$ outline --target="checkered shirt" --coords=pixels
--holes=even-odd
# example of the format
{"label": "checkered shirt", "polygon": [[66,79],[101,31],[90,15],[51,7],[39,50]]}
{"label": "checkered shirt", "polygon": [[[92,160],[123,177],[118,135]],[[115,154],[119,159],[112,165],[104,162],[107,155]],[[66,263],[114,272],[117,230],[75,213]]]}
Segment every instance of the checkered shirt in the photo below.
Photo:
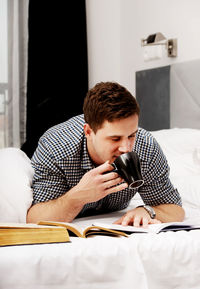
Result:
{"label": "checkered shirt", "polygon": [[[33,204],[50,200],[55,199],[61,196],[76,185],[87,171],[91,170],[94,166],[91,161],[87,151],[86,140],[83,129],[84,121],[83,115],[79,115],[65,122],[51,128],[40,138],[38,146],[32,158],[32,165],[35,171],[33,182]],[[169,203],[181,205],[181,199],[178,191],[174,188],[169,179],[169,168],[165,157],[158,143],[150,133],[139,127],[137,134],[134,149],[139,156],[141,163],[141,170],[144,181],[144,185],[137,189],[131,189],[127,188],[119,192],[111,194],[96,202],[86,204],[78,216],[86,216],[90,210],[96,213],[100,213],[123,209],[127,207],[134,196],[138,191],[145,204],[152,206]]]}

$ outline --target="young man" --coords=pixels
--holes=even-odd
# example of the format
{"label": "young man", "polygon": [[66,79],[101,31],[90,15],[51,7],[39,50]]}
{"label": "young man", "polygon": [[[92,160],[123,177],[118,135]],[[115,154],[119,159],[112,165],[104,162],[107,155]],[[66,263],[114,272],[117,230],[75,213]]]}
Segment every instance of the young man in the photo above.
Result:
{"label": "young man", "polygon": [[[158,144],[151,134],[138,127],[139,108],[135,99],[127,89],[116,83],[106,82],[98,84],[87,93],[83,106],[84,116],[80,115],[49,129],[41,138],[32,159],[32,164],[35,170],[33,182],[33,206],[28,210],[27,222],[36,222],[40,220],[53,220],[71,222],[75,217],[108,212],[126,208],[138,190],[146,206],[133,209],[128,212],[115,223],[126,225],[131,224],[137,226],[152,223],[174,221],[182,221],[184,217],[184,211],[181,206],[181,197],[169,180],[167,162]],[[129,189],[127,185],[116,172],[112,172],[113,168],[111,164],[119,155],[133,150],[139,155],[144,185],[137,190]]]}

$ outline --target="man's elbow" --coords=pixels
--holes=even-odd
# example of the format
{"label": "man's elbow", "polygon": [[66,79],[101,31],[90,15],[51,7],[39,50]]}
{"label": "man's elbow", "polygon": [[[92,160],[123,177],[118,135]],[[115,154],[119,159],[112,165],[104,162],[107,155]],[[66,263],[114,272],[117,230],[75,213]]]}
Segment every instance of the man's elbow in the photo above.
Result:
{"label": "man's elbow", "polygon": [[37,216],[38,218],[37,205],[39,204],[34,204],[36,205],[33,205],[28,209],[26,218],[26,222],[29,223],[37,223],[38,221]]}
{"label": "man's elbow", "polygon": [[179,221],[183,221],[185,217],[185,211],[182,207],[177,205],[177,219],[178,217]]}

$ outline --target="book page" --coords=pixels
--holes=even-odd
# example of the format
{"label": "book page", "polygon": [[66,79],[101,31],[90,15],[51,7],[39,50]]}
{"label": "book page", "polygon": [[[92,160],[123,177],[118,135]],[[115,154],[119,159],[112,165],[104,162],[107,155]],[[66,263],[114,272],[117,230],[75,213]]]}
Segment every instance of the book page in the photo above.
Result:
{"label": "book page", "polygon": [[159,224],[149,225],[151,231],[156,233],[169,231],[173,231],[188,230],[196,229],[200,228],[200,223],[198,224],[192,224],[186,221],[182,221],[184,222],[173,222],[163,223]]}
{"label": "book page", "polygon": [[142,227],[126,226],[115,224],[109,224],[96,222],[92,224],[95,226],[103,227],[105,228],[115,230],[121,231],[129,233],[138,232],[145,233],[149,232],[149,229],[147,228]]}
{"label": "book page", "polygon": [[84,233],[84,228],[82,228],[76,224],[65,222],[48,221],[41,221],[37,224],[40,224],[52,226],[58,226],[65,227],[69,232],[69,233],[71,232],[75,234],[75,235],[79,237],[83,237]]}
{"label": "book page", "polygon": [[15,229],[13,228],[19,229],[17,228],[22,229],[24,228],[25,229],[31,228],[34,229],[34,228],[38,229],[45,228],[49,228],[49,226],[45,225],[41,225],[30,223],[0,223],[0,229],[6,228],[10,229],[8,228],[13,229],[11,228]]}
{"label": "book page", "polygon": [[111,224],[99,223],[95,222],[94,225],[103,227],[115,230],[117,230],[129,233],[137,233],[135,232],[144,233],[158,233],[162,231],[172,231],[185,230],[196,229],[200,228],[200,223],[199,225],[197,224],[192,225],[192,224],[185,221],[186,222],[172,222],[156,224],[149,224],[147,228],[142,227],[126,226],[119,225],[115,224]]}

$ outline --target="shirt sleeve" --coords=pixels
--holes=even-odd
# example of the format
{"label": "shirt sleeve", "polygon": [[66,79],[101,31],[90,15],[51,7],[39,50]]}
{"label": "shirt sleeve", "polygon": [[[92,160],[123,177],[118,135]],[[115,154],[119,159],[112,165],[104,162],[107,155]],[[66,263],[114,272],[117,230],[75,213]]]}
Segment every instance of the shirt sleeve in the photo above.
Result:
{"label": "shirt sleeve", "polygon": [[171,182],[169,178],[169,167],[165,156],[161,148],[155,139],[153,139],[152,149],[150,150],[149,155],[146,161],[142,161],[141,165],[143,174],[144,184],[139,190],[139,193],[145,204],[152,206],[163,204],[176,204],[182,206],[181,198],[179,192],[174,187]]}
{"label": "shirt sleeve", "polygon": [[50,200],[55,199],[64,194],[69,188],[64,173],[60,167],[57,163],[53,154],[48,146],[44,141],[40,140],[39,144],[32,158],[31,162],[33,167],[35,171],[32,184],[33,192],[33,204]]}

